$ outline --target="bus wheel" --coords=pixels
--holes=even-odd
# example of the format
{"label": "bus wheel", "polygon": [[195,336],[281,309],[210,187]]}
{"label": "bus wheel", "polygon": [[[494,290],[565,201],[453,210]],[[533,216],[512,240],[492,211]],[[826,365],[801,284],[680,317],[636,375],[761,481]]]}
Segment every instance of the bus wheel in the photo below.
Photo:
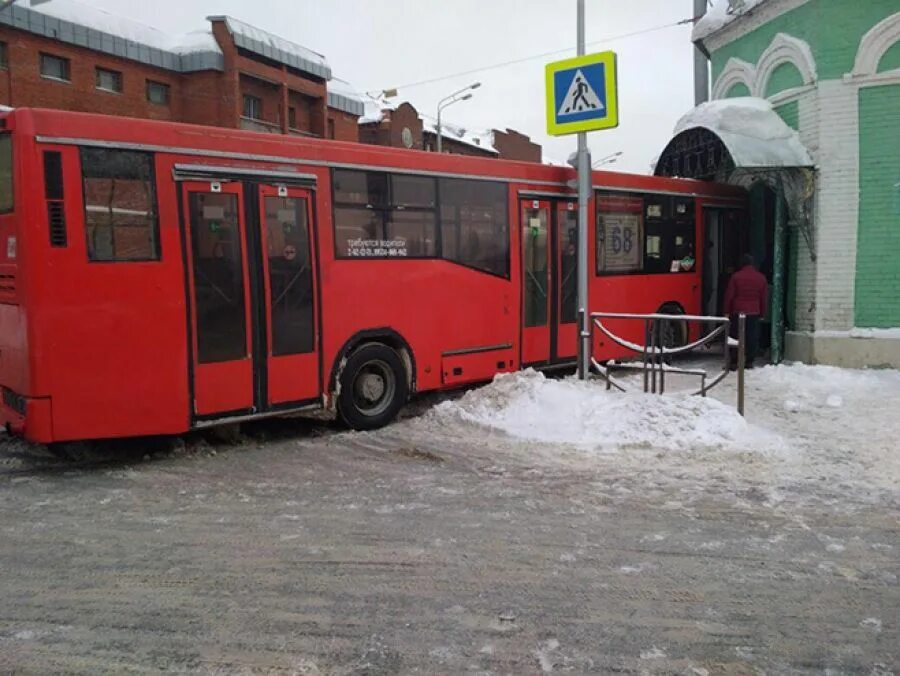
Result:
{"label": "bus wheel", "polygon": [[[688,341],[688,332],[687,323],[683,321],[673,320],[666,320],[661,325],[661,340],[663,347],[670,348],[676,348],[686,345]],[[657,311],[661,314],[671,314],[676,315],[685,313],[681,307],[675,304],[665,304]]]}
{"label": "bus wheel", "polygon": [[350,355],[340,377],[340,391],[337,401],[337,407],[341,418],[346,425],[355,430],[367,430],[381,427],[392,421],[407,399],[409,390],[404,365],[399,355],[392,349],[380,343],[368,343]]}

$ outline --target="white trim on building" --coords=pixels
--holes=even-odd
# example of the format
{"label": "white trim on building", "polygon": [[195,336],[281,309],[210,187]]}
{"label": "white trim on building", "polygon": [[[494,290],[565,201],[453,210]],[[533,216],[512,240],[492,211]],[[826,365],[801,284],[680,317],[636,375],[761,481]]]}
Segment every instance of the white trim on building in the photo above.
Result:
{"label": "white trim on building", "polygon": [[778,33],[763,53],[755,65],[733,57],[728,60],[725,67],[713,86],[712,99],[723,98],[734,85],[743,84],[749,89],[751,96],[765,98],[765,90],[772,73],[782,64],[790,64],[797,68],[802,78],[804,87],[814,85],[817,79],[817,70],[815,60],[809,45],[804,41],[783,33]]}
{"label": "white trim on building", "polygon": [[861,76],[873,76],[877,74],[879,63],[889,49],[900,40],[900,12],[889,16],[877,24],[865,34],[861,40],[853,69],[850,75],[854,77]]}

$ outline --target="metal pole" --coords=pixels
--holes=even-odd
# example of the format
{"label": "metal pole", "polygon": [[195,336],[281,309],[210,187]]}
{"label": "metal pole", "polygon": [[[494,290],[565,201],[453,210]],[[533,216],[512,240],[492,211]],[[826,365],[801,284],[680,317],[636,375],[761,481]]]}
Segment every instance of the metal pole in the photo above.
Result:
{"label": "metal pole", "polygon": [[[707,101],[709,97],[709,75],[707,58],[698,46],[694,46],[694,73],[695,105],[699,105]],[[705,15],[707,7],[707,0],[694,0],[693,5],[693,10],[694,18],[697,19]]]}
{"label": "metal pole", "polygon": [[441,120],[441,115],[442,109],[439,105],[437,113],[437,119],[436,130],[437,134],[436,143],[437,153],[442,153],[442,143]]}
{"label": "metal pole", "polygon": [[651,339],[650,320],[645,320],[645,332],[643,358],[643,385],[644,393],[648,393],[649,379],[649,373],[647,369],[648,363],[648,351],[650,347]]}
{"label": "metal pole", "polygon": [[[785,286],[785,264],[784,257],[787,240],[785,203],[783,183],[779,177],[776,188],[775,207],[774,242],[773,273],[771,307],[771,361],[776,364],[782,362],[784,349],[784,308]],[[765,313],[766,309],[762,307],[762,312]]]}
{"label": "metal pole", "polygon": [[738,342],[737,375],[737,410],[743,417],[744,413],[744,389],[745,353],[746,321],[746,314],[740,313],[738,319]]}
{"label": "metal pole", "polygon": [[[588,298],[588,226],[588,205],[591,187],[591,164],[590,155],[587,145],[587,136],[585,132],[579,132],[577,138],[578,199],[579,203],[578,220],[578,245],[577,268],[578,278],[577,295],[580,323],[580,332],[578,348],[578,376],[582,381],[588,376],[591,353],[591,347],[589,326],[590,316]],[[577,0],[577,56],[585,55],[585,0]]]}

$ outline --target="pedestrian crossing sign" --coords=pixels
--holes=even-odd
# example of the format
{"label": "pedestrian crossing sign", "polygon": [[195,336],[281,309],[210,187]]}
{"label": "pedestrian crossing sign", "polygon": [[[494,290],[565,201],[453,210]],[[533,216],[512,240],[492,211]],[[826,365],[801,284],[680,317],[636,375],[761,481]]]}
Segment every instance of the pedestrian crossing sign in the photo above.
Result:
{"label": "pedestrian crossing sign", "polygon": [[547,64],[545,71],[546,79],[546,101],[548,134],[556,136],[618,127],[616,54],[610,51],[582,56]]}

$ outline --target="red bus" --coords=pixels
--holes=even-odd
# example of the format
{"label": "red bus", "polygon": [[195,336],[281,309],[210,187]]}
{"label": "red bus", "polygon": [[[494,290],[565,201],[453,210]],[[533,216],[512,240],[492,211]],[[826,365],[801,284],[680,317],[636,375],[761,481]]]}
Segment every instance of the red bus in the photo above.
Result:
{"label": "red bus", "polygon": [[[204,426],[324,409],[358,430],[382,426],[415,393],[489,380],[498,372],[575,363],[576,209],[573,169],[181,124],[37,109],[20,109],[0,115],[0,419],[9,432],[39,442],[183,433]],[[737,188],[701,182],[599,172],[593,175],[590,294],[592,310],[650,312],[665,309],[697,314],[701,309],[704,223],[710,209],[733,218],[745,209],[745,194]],[[605,359],[622,355],[598,339],[594,356]]]}

